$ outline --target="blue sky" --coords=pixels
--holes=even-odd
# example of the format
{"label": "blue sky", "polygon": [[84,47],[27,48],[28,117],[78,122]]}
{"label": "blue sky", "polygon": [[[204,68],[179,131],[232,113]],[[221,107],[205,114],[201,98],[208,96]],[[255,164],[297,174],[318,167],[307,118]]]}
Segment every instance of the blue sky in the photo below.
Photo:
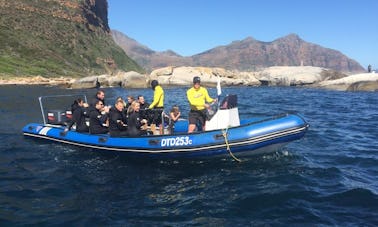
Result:
{"label": "blue sky", "polygon": [[260,41],[269,42],[292,33],[299,35],[303,40],[336,50],[355,60],[365,68],[370,63],[374,69],[378,69],[378,0],[253,0],[108,0],[109,7],[108,16],[110,28],[120,31],[144,45],[156,51],[172,50],[183,56],[188,56],[200,53],[220,45],[227,45],[234,41],[241,40],[250,37]]}

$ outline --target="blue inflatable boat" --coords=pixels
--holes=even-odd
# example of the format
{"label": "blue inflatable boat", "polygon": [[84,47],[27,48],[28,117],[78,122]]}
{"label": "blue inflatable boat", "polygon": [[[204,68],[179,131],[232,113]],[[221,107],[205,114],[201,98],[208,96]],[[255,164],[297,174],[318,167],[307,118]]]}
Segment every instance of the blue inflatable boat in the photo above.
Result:
{"label": "blue inflatable boat", "polygon": [[[278,116],[262,118],[254,118],[243,120],[239,120],[238,110],[235,104],[218,110],[206,125],[206,131],[187,134],[188,123],[187,119],[176,122],[174,133],[170,134],[156,135],[154,132],[149,135],[137,137],[111,137],[107,134],[95,135],[87,133],[79,133],[73,130],[64,133],[65,126],[46,122],[44,116],[44,123],[30,123],[25,126],[22,131],[25,136],[43,139],[61,143],[113,152],[121,152],[141,156],[147,156],[163,158],[197,157],[220,156],[226,156],[231,154],[234,158],[239,157],[256,154],[276,151],[284,146],[288,143],[299,139],[303,137],[308,129],[309,125],[299,114],[283,114]],[[42,105],[41,106],[42,114],[45,116]]]}

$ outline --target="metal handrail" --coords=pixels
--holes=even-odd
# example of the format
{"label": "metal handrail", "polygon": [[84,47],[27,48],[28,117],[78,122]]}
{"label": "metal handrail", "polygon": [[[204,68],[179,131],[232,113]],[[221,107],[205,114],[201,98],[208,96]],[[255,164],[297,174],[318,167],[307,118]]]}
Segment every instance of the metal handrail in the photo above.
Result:
{"label": "metal handrail", "polygon": [[84,98],[84,100],[87,104],[87,98],[85,94],[72,94],[70,95],[56,95],[46,96],[42,96],[38,97],[39,102],[41,110],[42,118],[43,116],[43,122],[45,126],[46,124],[46,119],[43,105],[42,100],[42,99],[47,98],[51,98],[66,97],[83,96]]}
{"label": "metal handrail", "polygon": [[163,109],[162,115],[161,113],[162,124],[161,122],[163,135],[165,134],[165,128],[164,124],[165,126],[165,122],[164,118],[166,116],[169,120],[168,124],[168,128],[171,122],[171,120],[170,116],[165,113]]}

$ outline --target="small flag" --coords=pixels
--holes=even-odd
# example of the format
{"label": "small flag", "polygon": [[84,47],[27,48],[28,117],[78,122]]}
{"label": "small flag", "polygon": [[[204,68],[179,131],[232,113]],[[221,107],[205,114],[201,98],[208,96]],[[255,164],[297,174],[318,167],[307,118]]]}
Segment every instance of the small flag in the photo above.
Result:
{"label": "small flag", "polygon": [[222,92],[221,89],[220,81],[220,77],[218,75],[217,88],[217,95],[220,96]]}

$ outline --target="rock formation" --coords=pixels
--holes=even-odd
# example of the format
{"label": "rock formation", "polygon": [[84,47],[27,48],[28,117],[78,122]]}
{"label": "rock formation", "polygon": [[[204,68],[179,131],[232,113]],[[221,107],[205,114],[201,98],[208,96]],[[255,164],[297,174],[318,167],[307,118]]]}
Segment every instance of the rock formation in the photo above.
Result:
{"label": "rock formation", "polygon": [[160,84],[165,87],[172,86],[191,86],[193,76],[200,76],[203,84],[210,87],[215,87],[219,77],[221,82],[222,86],[305,86],[309,87],[345,91],[378,91],[378,74],[374,73],[367,73],[350,75],[342,74],[332,70],[316,67],[303,66],[305,67],[271,67],[255,72],[241,72],[234,70],[228,70],[221,68],[195,67],[166,67],[155,70],[149,75],[142,74],[133,71],[127,72],[121,72],[111,75],[105,74],[97,76],[91,76],[78,79],[66,78],[47,78],[39,76],[35,77],[14,78],[13,80],[5,80],[0,77],[0,84],[30,84],[59,85],[74,89],[95,88],[97,80],[102,87],[109,87],[142,88],[150,87],[150,81],[154,79],[158,80]]}
{"label": "rock formation", "polygon": [[376,73],[361,73],[363,74],[358,74],[352,75],[338,79],[319,82],[316,86],[322,88],[337,90],[344,91],[377,91],[378,89],[378,74]]}
{"label": "rock formation", "polygon": [[127,72],[121,72],[121,71],[114,75],[106,75],[106,74],[98,76],[92,76],[81,78],[76,80],[71,84],[70,88],[76,89],[81,88],[79,89],[86,88],[94,88],[97,86],[96,83],[98,81],[101,87],[118,87],[116,86],[131,88],[146,88],[148,85],[148,78],[144,75],[133,71]]}
{"label": "rock formation", "polygon": [[[119,86],[133,88],[148,87],[151,80],[156,79],[164,86],[186,86],[191,85],[193,76],[200,76],[202,84],[209,86],[216,86],[219,77],[223,86],[259,86],[263,85],[268,86],[307,86],[327,88],[328,84],[331,86],[334,82],[341,88],[337,81],[341,81],[348,76],[331,70],[317,67],[304,66],[298,67],[291,67],[270,67],[260,71],[250,72],[241,72],[234,70],[228,70],[221,68],[197,67],[166,67],[155,70],[149,75],[143,75],[135,72],[121,73],[112,76],[108,75],[86,77],[75,81],[72,85],[72,88],[87,88],[94,87],[98,79],[102,86]],[[365,76],[358,77],[356,81],[364,81],[364,77],[374,75],[372,74],[363,75]],[[344,87],[344,91],[350,84]]]}

